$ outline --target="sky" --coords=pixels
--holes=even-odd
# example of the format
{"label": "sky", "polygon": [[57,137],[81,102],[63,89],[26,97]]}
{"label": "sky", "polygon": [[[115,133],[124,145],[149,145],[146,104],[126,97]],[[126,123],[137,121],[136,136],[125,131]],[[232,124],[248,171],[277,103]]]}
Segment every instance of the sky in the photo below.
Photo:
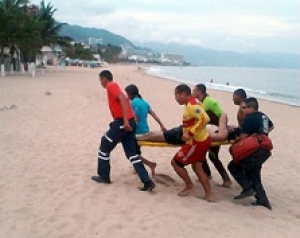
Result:
{"label": "sky", "polygon": [[[149,42],[176,43],[192,45],[219,50],[226,50],[242,52],[276,52],[300,54],[300,8],[300,0],[294,0],[180,0],[63,0],[45,0],[46,4],[50,3],[57,10],[54,14],[54,18],[60,22],[87,27],[101,28],[126,38],[137,45]],[[30,3],[39,5],[41,0],[31,0]]]}

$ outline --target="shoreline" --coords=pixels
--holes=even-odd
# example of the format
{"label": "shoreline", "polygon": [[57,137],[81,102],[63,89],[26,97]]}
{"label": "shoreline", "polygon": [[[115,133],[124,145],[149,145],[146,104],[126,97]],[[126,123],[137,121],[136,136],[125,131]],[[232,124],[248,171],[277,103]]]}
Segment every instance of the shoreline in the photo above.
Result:
{"label": "shoreline", "polygon": [[[300,107],[300,101],[298,104],[293,102],[287,102],[283,100],[285,99],[278,99],[270,97],[268,98],[262,95],[257,94],[252,92],[248,92],[248,90],[246,87],[247,94],[260,99],[278,103],[291,106]],[[162,67],[164,66],[151,65],[147,66],[141,67],[145,72],[146,73],[150,75],[160,77],[163,79],[170,80],[176,82],[182,83],[186,83],[190,85],[197,84],[195,83],[187,82],[188,80],[183,79],[181,80],[174,77],[169,76],[161,76],[154,73],[153,74],[148,72],[149,68],[154,67]],[[220,84],[225,88],[216,88],[219,86],[210,85],[210,83],[206,82],[201,82],[206,85],[208,89],[214,90],[218,90],[226,92],[233,93],[234,89],[235,88],[243,88],[242,86],[240,87],[233,85],[229,86],[234,88],[228,88],[227,89],[225,84]],[[207,66],[202,66],[206,68],[208,67],[226,69],[226,68],[233,69],[235,68],[233,67],[227,67]],[[242,67],[242,69],[256,69],[258,68],[253,68]],[[269,68],[259,68],[258,69],[265,70],[270,70]],[[276,70],[276,68],[272,68],[271,70]],[[184,67],[182,66],[173,66],[176,67]],[[185,66],[188,67],[194,67],[192,66]],[[203,67],[201,66],[195,66],[198,67]],[[277,70],[281,70],[283,69],[279,69]],[[249,88],[249,90],[253,90],[251,89]]]}

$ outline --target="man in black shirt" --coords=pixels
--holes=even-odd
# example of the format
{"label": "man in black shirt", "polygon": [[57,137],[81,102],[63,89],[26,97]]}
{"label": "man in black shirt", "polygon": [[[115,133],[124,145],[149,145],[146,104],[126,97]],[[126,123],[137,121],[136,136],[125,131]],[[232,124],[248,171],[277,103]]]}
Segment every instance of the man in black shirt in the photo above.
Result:
{"label": "man in black shirt", "polygon": [[[228,165],[228,169],[237,182],[239,183],[243,190],[239,195],[234,197],[234,199],[240,199],[255,195],[256,200],[257,201],[251,204],[256,205],[263,206],[271,210],[272,208],[261,182],[261,172],[262,164],[270,157],[271,153],[264,149],[260,148],[250,156],[244,159],[238,164],[232,160]],[[272,121],[263,113],[258,111],[258,103],[256,98],[251,97],[244,100],[245,105],[242,109],[246,116],[241,128],[241,133],[237,140],[238,141],[243,139],[255,133],[260,134],[267,134],[274,128]]]}

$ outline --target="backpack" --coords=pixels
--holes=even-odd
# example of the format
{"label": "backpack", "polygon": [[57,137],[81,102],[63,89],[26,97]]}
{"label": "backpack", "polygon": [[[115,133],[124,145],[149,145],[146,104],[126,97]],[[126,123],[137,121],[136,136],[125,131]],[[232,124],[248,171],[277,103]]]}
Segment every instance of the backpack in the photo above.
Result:
{"label": "backpack", "polygon": [[253,134],[237,142],[230,146],[229,151],[232,156],[235,163],[240,163],[238,162],[250,156],[260,148],[264,149],[265,150],[270,151],[273,149],[273,145],[271,140],[267,135],[263,134]]}

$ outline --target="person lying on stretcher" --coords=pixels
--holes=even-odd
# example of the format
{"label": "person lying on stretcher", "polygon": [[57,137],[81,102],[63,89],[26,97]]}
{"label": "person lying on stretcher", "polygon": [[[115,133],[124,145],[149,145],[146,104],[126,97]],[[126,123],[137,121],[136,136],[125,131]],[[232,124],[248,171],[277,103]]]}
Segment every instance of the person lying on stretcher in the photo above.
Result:
{"label": "person lying on stretcher", "polygon": [[[137,140],[140,141],[162,142],[166,142],[169,144],[178,145],[186,143],[182,140],[182,136],[183,132],[182,129],[182,125],[181,125],[165,131],[150,131],[150,132],[146,134],[136,135]],[[207,125],[206,127],[213,142],[214,141],[222,141],[227,140],[228,133],[227,126],[228,119],[227,114],[223,113],[221,114],[219,121],[219,127],[214,125]]]}

